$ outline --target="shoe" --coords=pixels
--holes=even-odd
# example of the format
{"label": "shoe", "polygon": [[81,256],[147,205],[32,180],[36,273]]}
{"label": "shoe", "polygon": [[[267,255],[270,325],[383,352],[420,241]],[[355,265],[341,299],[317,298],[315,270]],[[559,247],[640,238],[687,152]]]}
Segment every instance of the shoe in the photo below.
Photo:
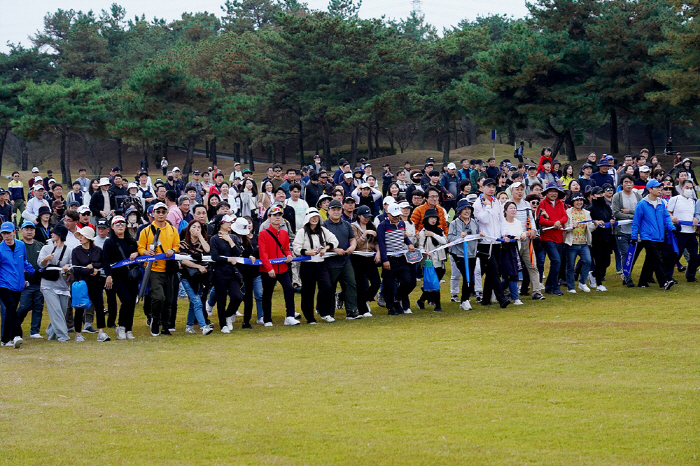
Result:
{"label": "shoe", "polygon": [[211,316],[213,313],[213,306],[209,304],[209,303],[207,300],[205,307],[206,307],[206,311],[209,316]]}
{"label": "shoe", "polygon": [[[371,316],[371,308],[370,303],[368,300],[365,304],[367,311],[362,315],[366,314],[370,314],[370,318]],[[360,312],[359,308],[358,311],[359,312]]]}
{"label": "shoe", "polygon": [[116,336],[118,340],[126,340],[126,334],[125,327],[119,326],[116,330]]}
{"label": "shoe", "polygon": [[373,315],[369,312],[365,312],[367,313],[362,314],[363,319],[364,318],[373,317]]}
{"label": "shoe", "polygon": [[201,327],[201,330],[203,335],[207,335],[211,334],[214,330],[212,327],[208,326],[203,326],[205,327]]}
{"label": "shoe", "polygon": [[226,320],[226,326],[227,326],[229,331],[233,330],[233,322],[235,322],[235,316],[231,316],[233,317],[227,317]]}
{"label": "shoe", "polygon": [[568,289],[567,291],[570,293],[575,294],[577,293],[575,289]]}
{"label": "shoe", "polygon": [[157,337],[161,334],[159,333],[154,333],[151,331],[152,338],[153,337]]}
{"label": "shoe", "polygon": [[351,313],[347,314],[346,319],[347,320],[353,320],[360,319],[363,317],[357,312],[353,312],[355,313]]}
{"label": "shoe", "polygon": [[251,324],[249,323],[243,323],[242,325],[242,329],[251,329],[253,328]]}
{"label": "shoe", "polygon": [[307,323],[310,325],[316,325],[317,323],[316,321],[312,321]]}
{"label": "shoe", "polygon": [[336,309],[340,310],[341,309],[343,308],[343,303],[340,299],[340,292],[336,292],[335,295],[335,301]]}
{"label": "shoe", "polygon": [[77,336],[76,334],[75,341],[78,342],[82,342],[86,341],[83,335],[82,334],[78,334]]}
{"label": "shoe", "polygon": [[104,332],[98,334],[97,341],[100,342],[104,342],[111,341],[111,338]]}
{"label": "shoe", "polygon": [[13,340],[12,345],[13,345],[15,349],[20,349],[21,346],[23,342],[23,340],[20,336],[16,336]]}
{"label": "shoe", "polygon": [[634,282],[630,279],[624,284],[629,288],[631,288],[635,287],[635,286]]}
{"label": "shoe", "polygon": [[284,325],[289,326],[293,326],[301,324],[299,323],[301,322],[293,317],[286,317],[284,321]]}
{"label": "shoe", "polygon": [[298,320],[302,318],[300,317],[302,317],[300,313],[296,312],[295,313],[294,318]]}
{"label": "shoe", "polygon": [[460,307],[461,309],[466,311],[468,310],[472,310],[472,306],[469,300],[468,300],[461,302]]}
{"label": "shoe", "polygon": [[335,320],[332,316],[328,315],[326,316],[322,316],[321,319],[329,323],[335,322]]}
{"label": "shoe", "polygon": [[562,296],[565,294],[560,290],[556,290],[551,293],[552,294],[556,296]]}
{"label": "shoe", "polygon": [[535,292],[534,294],[533,292],[532,299],[535,300],[542,300],[546,299],[544,295],[543,294],[539,292]]}
{"label": "shoe", "polygon": [[438,306],[439,307],[436,307],[432,310],[435,312],[442,312],[442,308]]}
{"label": "shoe", "polygon": [[191,326],[186,326],[185,331],[185,333],[192,334],[196,333],[193,327]]}
{"label": "shoe", "polygon": [[698,281],[695,276],[689,277],[690,276],[686,276],[686,279],[688,283],[698,282],[696,281]]}
{"label": "shoe", "polygon": [[602,291],[600,292],[608,291],[606,287],[603,285],[598,285],[596,288],[597,291]]}
{"label": "shoe", "polygon": [[[524,303],[519,299],[518,299],[514,301],[513,300],[512,304],[517,306],[518,305],[523,305]],[[575,293],[575,290],[574,291]]]}
{"label": "shoe", "polygon": [[431,301],[427,301],[426,303],[430,306],[435,306],[435,303]]}
{"label": "shoe", "polygon": [[264,327],[271,327],[273,326],[272,322],[265,322],[264,325]]}
{"label": "shoe", "polygon": [[395,308],[389,308],[388,313],[388,315],[393,316],[399,315],[403,314],[403,312],[398,310]]}
{"label": "shoe", "polygon": [[133,340],[137,338],[133,335],[132,331],[128,331],[127,330],[126,335],[127,340]]}
{"label": "shoe", "polygon": [[257,324],[262,325],[265,323],[264,320],[264,318],[260,318],[257,320]]}
{"label": "shoe", "polygon": [[412,310],[409,308],[403,310],[403,314],[412,314]]}
{"label": "shoe", "polygon": [[37,333],[33,334],[30,334],[30,338],[33,339],[43,339],[43,336],[41,334]]}
{"label": "shoe", "polygon": [[302,289],[303,288],[299,285],[293,287],[295,295],[301,293]]}
{"label": "shoe", "polygon": [[512,302],[508,299],[507,299],[501,303],[500,304],[500,308],[504,309],[508,307],[511,303]]}
{"label": "shoe", "polygon": [[591,288],[595,288],[597,285],[596,280],[592,274],[592,272],[589,272],[588,279],[589,283]]}
{"label": "shoe", "polygon": [[69,328],[67,331],[68,334],[73,333],[75,332],[73,328]]}
{"label": "shoe", "polygon": [[458,295],[452,295],[450,301],[451,302],[455,303],[459,303],[460,301]]}
{"label": "shoe", "polygon": [[173,334],[168,330],[169,329],[164,328],[161,331],[161,335],[167,335],[169,336]]}
{"label": "shoe", "polygon": [[416,303],[419,309],[423,310],[424,308],[425,310],[425,302],[420,300],[419,299]]}
{"label": "shoe", "polygon": [[152,324],[152,320],[149,316],[149,318],[147,318],[147,326],[150,328]]}
{"label": "shoe", "polygon": [[228,334],[232,333],[231,332],[231,331],[228,326],[229,325],[224,325],[221,329],[221,333]]}
{"label": "shoe", "polygon": [[477,303],[481,303],[483,297],[482,292],[478,292],[476,293],[476,297],[475,299]]}
{"label": "shoe", "polygon": [[687,267],[682,265],[679,265],[677,268],[677,269],[679,272],[683,272],[686,271]]}
{"label": "shoe", "polygon": [[665,290],[669,290],[675,285],[675,281],[673,280],[669,280],[664,284],[664,288]]}
{"label": "shoe", "polygon": [[624,270],[620,269],[616,271],[616,274],[621,275],[622,275],[623,271]]}
{"label": "shoe", "polygon": [[169,330],[172,334],[173,333],[177,331],[175,328],[169,328]]}
{"label": "shoe", "polygon": [[98,333],[98,330],[94,329],[94,328],[91,324],[87,323],[86,323],[83,328],[82,330],[83,332],[93,334]]}
{"label": "shoe", "polygon": [[239,311],[237,310],[235,314],[236,317],[243,317],[243,314]]}
{"label": "shoe", "polygon": [[587,293],[591,291],[589,287],[584,283],[579,282],[578,285],[579,289],[582,291]]}
{"label": "shoe", "polygon": [[380,293],[378,294],[377,295],[377,305],[381,307],[386,307],[386,303],[382,294]]}

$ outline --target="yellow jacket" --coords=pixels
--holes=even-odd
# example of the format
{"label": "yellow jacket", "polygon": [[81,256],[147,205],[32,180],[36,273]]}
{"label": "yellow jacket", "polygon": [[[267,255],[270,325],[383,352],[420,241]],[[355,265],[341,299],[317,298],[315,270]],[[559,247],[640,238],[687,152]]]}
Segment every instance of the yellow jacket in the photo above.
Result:
{"label": "yellow jacket", "polygon": [[[155,252],[157,254],[165,253],[168,249],[172,249],[177,252],[179,251],[180,241],[177,231],[171,224],[167,223],[162,229],[153,224],[149,225],[141,231],[138,240],[138,252],[141,256],[146,255],[146,251],[150,248],[155,234],[154,230],[161,230]],[[153,261],[152,271],[159,272],[166,272],[166,260]]]}

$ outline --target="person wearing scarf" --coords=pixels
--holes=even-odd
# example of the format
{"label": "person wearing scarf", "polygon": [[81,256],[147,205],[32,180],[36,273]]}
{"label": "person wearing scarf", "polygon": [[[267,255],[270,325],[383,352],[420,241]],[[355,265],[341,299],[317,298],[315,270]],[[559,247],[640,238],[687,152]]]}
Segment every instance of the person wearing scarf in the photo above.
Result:
{"label": "person wearing scarf", "polygon": [[[418,248],[424,251],[430,251],[438,247],[447,243],[447,238],[443,230],[439,225],[439,219],[437,209],[431,208],[426,210],[423,219],[423,228],[418,234]],[[445,264],[447,257],[446,248],[430,254],[424,254],[423,265],[427,259],[432,260],[438,279],[442,280],[446,272]],[[425,302],[434,303],[434,312],[441,312],[440,291],[426,292],[424,290],[417,302],[418,308],[425,309]]]}

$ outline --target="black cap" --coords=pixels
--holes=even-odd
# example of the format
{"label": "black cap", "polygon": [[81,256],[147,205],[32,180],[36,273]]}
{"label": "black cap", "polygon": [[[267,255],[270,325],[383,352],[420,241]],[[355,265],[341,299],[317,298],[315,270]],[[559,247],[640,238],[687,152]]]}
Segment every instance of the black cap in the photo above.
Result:
{"label": "black cap", "polygon": [[430,209],[426,209],[424,213],[424,218],[434,217],[438,217],[438,214],[437,209],[433,208],[428,208]]}
{"label": "black cap", "polygon": [[364,158],[362,158],[358,161],[361,163],[367,162],[366,161],[366,159]]}
{"label": "black cap", "polygon": [[432,177],[433,176],[440,176],[440,172],[437,170],[431,170],[428,175]]}
{"label": "black cap", "polygon": [[350,202],[355,203],[355,199],[354,198],[350,196],[346,196],[343,200],[343,203],[347,203]]}
{"label": "black cap", "polygon": [[98,228],[100,227],[109,228],[109,221],[105,218],[101,218],[96,221],[96,227]]}
{"label": "black cap", "polygon": [[0,189],[0,195],[7,193],[7,191],[5,189],[1,188]]}
{"label": "black cap", "polygon": [[51,214],[51,211],[49,207],[45,206],[41,206],[38,211],[38,215],[37,216],[39,217],[44,214]]}
{"label": "black cap", "polygon": [[112,171],[121,171],[120,167],[116,166],[117,167],[112,168]]}
{"label": "black cap", "polygon": [[434,157],[429,157],[426,159],[426,163],[434,163],[435,161]]}
{"label": "black cap", "polygon": [[333,208],[342,208],[342,204],[338,200],[334,199],[330,201],[328,208],[329,210]]}
{"label": "black cap", "polygon": [[60,237],[62,241],[65,241],[67,237],[68,233],[68,231],[67,227],[63,224],[57,224],[51,231],[52,234],[56,234]]}
{"label": "black cap", "polygon": [[372,216],[371,211],[369,207],[365,205],[361,205],[357,210],[357,214],[358,216],[362,216],[366,218],[368,218]]}
{"label": "black cap", "polygon": [[198,170],[193,170],[192,174],[193,173],[195,175],[199,175],[200,173],[200,171]]}
{"label": "black cap", "polygon": [[588,168],[592,168],[593,166],[592,164],[588,163],[584,163],[581,168],[582,169]]}
{"label": "black cap", "polygon": [[484,179],[482,186],[486,186],[491,184],[496,185],[497,185],[496,181],[495,180],[491,178]]}

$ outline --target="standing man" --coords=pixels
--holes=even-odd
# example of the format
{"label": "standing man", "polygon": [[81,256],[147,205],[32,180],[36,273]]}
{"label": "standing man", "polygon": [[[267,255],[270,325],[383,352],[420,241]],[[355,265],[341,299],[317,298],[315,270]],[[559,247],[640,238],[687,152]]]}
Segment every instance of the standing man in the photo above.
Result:
{"label": "standing man", "polygon": [[[647,181],[646,189],[649,193],[636,205],[631,231],[631,242],[636,244],[638,236],[645,251],[645,260],[639,280],[638,287],[647,288],[652,275],[655,271],[658,283],[666,290],[670,289],[675,283],[664,267],[663,253],[666,234],[673,234],[675,228],[670,215],[661,197],[661,183],[654,179]],[[666,259],[675,262],[672,257]]]}
{"label": "standing man", "polygon": [[163,156],[161,162],[160,161],[160,166],[162,170],[162,175],[165,176],[167,175],[168,162],[165,156]]}
{"label": "standing man", "polygon": [[123,178],[121,174],[115,174],[113,178],[113,186],[109,187],[109,192],[113,195],[114,199],[114,203],[113,208],[115,215],[123,215],[124,212],[123,207],[124,200],[129,197],[128,186],[124,182]]}
{"label": "standing man", "polygon": [[[559,283],[559,274],[563,249],[563,228],[568,219],[565,206],[561,200],[565,196],[564,192],[557,183],[549,183],[543,193],[545,197],[542,201],[537,212],[540,225],[543,229],[540,239],[543,247],[550,260],[550,267],[545,286],[545,293],[561,296],[563,295]],[[548,227],[554,227],[545,231],[544,229]]]}
{"label": "standing man", "polygon": [[39,213],[39,209],[42,207],[46,207],[50,209],[49,203],[44,199],[45,193],[45,189],[42,183],[36,182],[33,191],[34,197],[30,199],[27,203],[27,209],[28,213],[34,217],[38,217]]}
{"label": "standing man", "polygon": [[202,201],[203,186],[200,177],[200,171],[195,169],[192,173],[192,181],[189,181],[184,189],[191,186],[195,188],[196,192],[195,199],[197,203],[201,203]]}
{"label": "standing man", "polygon": [[[342,219],[342,204],[335,199],[330,202],[328,210],[328,219],[324,221],[322,226],[326,228],[338,238],[338,247],[332,250],[337,256],[326,258],[325,262],[328,269],[331,283],[331,289],[335,290],[339,281],[345,298],[346,319],[351,320],[363,317],[357,312],[357,290],[353,268],[348,256],[353,253],[356,247],[354,232],[350,224]],[[339,294],[336,294],[336,308],[340,309],[339,304]]]}
{"label": "standing man", "polygon": [[[175,294],[173,287],[173,279],[177,269],[177,262],[170,261],[171,266],[167,266],[168,260],[159,260],[153,262],[149,277],[152,319],[151,324],[151,334],[156,338],[159,334],[171,335],[168,326],[170,319],[170,311]],[[152,256],[163,253],[169,258],[178,252],[180,243],[179,236],[176,229],[166,221],[167,207],[164,203],[156,203],[153,210],[154,220],[152,224],[142,230],[138,239],[138,251],[141,256]],[[153,246],[153,239],[159,229],[160,233],[157,245]],[[159,333],[161,322],[163,327]]]}
{"label": "standing man", "polygon": [[443,206],[447,212],[448,212],[456,206],[456,199],[459,193],[459,178],[456,173],[456,165],[450,162],[447,166],[447,173],[444,174],[441,179],[441,183],[447,191],[452,197],[444,202]]}
{"label": "standing man", "polygon": [[114,195],[109,191],[111,184],[108,178],[102,177],[99,183],[100,191],[92,195],[90,201],[90,208],[94,217],[98,218],[110,218],[115,214],[116,205]]}
{"label": "standing man", "polygon": [[[416,285],[415,275],[411,273],[410,267],[404,254],[408,251],[414,251],[415,247],[405,233],[405,224],[401,217],[401,207],[394,202],[387,207],[387,218],[382,221],[377,228],[377,239],[381,257],[383,271],[382,276],[383,285],[382,292],[389,315],[411,314],[409,296]],[[395,281],[400,283],[394,295]]]}
{"label": "standing man", "polygon": [[[611,208],[612,208],[613,215],[618,222],[615,226],[614,232],[617,245],[621,259],[624,262],[627,256],[629,245],[631,241],[631,224],[619,224],[619,220],[633,220],[637,204],[641,201],[642,197],[634,188],[634,179],[630,174],[621,175],[620,183],[623,186],[621,191],[613,195]],[[635,287],[630,275],[622,275],[623,284],[629,287]]]}
{"label": "standing man", "polygon": [[[699,221],[694,217],[696,201],[694,198],[694,191],[693,182],[689,180],[685,180],[682,184],[680,194],[671,198],[667,204],[667,208],[671,216],[671,219],[677,227],[674,233],[676,238],[679,254],[675,261],[668,261],[668,265],[665,270],[669,276],[672,276],[674,266],[683,254],[684,249],[688,251],[689,259],[685,274],[686,279],[689,283],[698,281],[695,277],[698,266],[698,241],[695,232],[695,227]],[[679,225],[680,221],[692,222],[692,226],[688,225]]]}
{"label": "standing man", "polygon": [[21,293],[25,287],[25,273],[34,274],[34,269],[26,259],[26,249],[24,243],[15,240],[15,225],[11,222],[3,222],[0,227],[0,231],[3,241],[0,245],[0,300],[5,308],[5,320],[1,340],[2,346],[13,346],[18,350],[23,342],[17,310],[20,301]]}
{"label": "standing man", "polygon": [[382,177],[382,195],[387,196],[388,189],[393,179],[394,174],[391,171],[389,164],[384,164],[383,168]]}
{"label": "standing man", "polygon": [[80,168],[79,171],[79,178],[75,180],[80,183],[80,189],[83,193],[87,193],[89,191],[90,185],[91,180],[87,177],[87,173],[85,168]]}
{"label": "standing man", "polygon": [[172,184],[173,188],[176,192],[178,197],[182,195],[184,190],[185,184],[181,177],[181,172],[179,167],[174,167],[172,172],[173,178]]}
{"label": "standing man", "polygon": [[514,156],[517,158],[520,163],[523,163],[524,147],[524,141],[521,141],[519,146],[518,147],[514,152]]}
{"label": "standing man", "polygon": [[[40,333],[44,303],[44,296],[40,289],[41,278],[37,276],[39,274],[34,274],[27,279],[29,284],[21,293],[19,306],[17,311],[20,327],[29,312],[32,312],[30,332],[30,338],[35,339],[44,339]],[[35,240],[35,224],[30,221],[25,221],[22,225],[21,231],[22,239],[26,249],[26,258],[30,265],[36,270],[40,268],[37,262],[40,250],[44,245],[40,242]]]}
{"label": "standing man", "polygon": [[22,212],[26,209],[24,187],[22,182],[20,179],[20,173],[16,171],[12,173],[12,180],[8,184],[8,190],[10,193],[10,201],[14,208],[19,218],[21,218]]}
{"label": "standing man", "polygon": [[534,249],[533,242],[537,235],[536,227],[532,210],[530,203],[524,200],[525,187],[522,182],[515,182],[510,186],[511,192],[512,200],[516,205],[517,210],[515,218],[521,222],[523,229],[527,234],[527,240],[520,241],[519,255],[523,267],[527,272],[523,271],[523,289],[527,290],[526,278],[532,286],[532,300],[541,300],[546,298],[542,294],[543,287],[539,279],[539,274]]}

